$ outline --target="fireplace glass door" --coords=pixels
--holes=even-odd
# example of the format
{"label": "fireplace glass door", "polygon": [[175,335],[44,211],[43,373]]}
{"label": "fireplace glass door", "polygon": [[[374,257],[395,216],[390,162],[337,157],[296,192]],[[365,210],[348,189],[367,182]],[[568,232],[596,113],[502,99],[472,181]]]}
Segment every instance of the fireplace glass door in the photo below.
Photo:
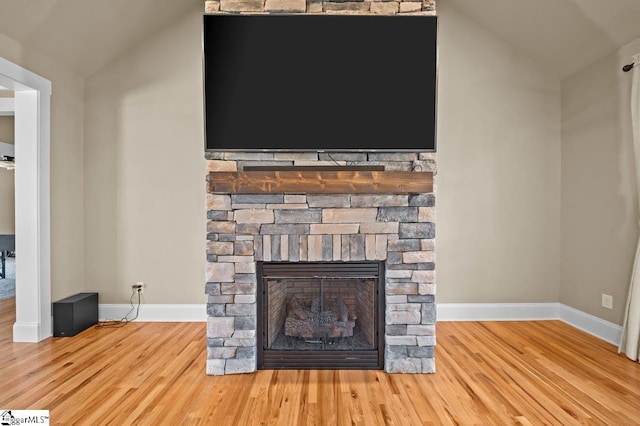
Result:
{"label": "fireplace glass door", "polygon": [[266,303],[267,309],[266,322],[267,334],[266,349],[290,350],[363,350],[376,348],[375,331],[376,284],[374,279],[360,278],[343,278],[325,277],[323,278],[288,278],[267,280],[267,292]]}
{"label": "fireplace glass door", "polygon": [[351,365],[352,369],[374,360],[377,366],[380,360],[381,306],[383,302],[380,297],[380,263],[371,263],[270,263],[260,265],[262,302],[259,306],[259,330],[260,334],[259,360],[267,360],[271,368],[286,368],[290,367],[305,368],[339,368],[343,365]]}

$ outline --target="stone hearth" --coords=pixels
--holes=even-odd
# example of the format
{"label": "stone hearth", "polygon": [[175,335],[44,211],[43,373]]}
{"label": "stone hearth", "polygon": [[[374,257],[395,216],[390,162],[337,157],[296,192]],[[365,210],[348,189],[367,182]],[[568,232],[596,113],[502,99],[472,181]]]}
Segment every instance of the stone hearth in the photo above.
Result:
{"label": "stone hearth", "polygon": [[[208,349],[207,374],[217,375],[252,372],[256,370],[256,332],[258,319],[256,315],[256,262],[375,261],[385,261],[385,371],[392,373],[430,373],[435,371],[434,355],[435,333],[435,194],[398,195],[394,194],[347,194],[327,195],[305,194],[217,194],[207,193],[207,270],[208,318],[207,333]],[[382,165],[386,170],[403,171],[435,171],[435,158],[433,153],[331,153],[309,153],[295,154],[273,153],[207,153],[209,171],[237,171],[247,166]]]}

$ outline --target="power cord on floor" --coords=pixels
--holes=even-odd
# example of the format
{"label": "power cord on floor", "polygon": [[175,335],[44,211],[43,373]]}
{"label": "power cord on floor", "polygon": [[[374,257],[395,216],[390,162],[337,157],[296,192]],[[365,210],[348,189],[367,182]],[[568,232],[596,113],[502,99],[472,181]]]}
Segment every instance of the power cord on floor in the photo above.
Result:
{"label": "power cord on floor", "polygon": [[[143,298],[141,288],[132,288],[132,293],[130,297],[130,301],[131,309],[122,319],[118,320],[108,320],[98,323],[94,328],[119,328],[123,327],[128,323],[137,319],[139,315],[140,306]],[[132,319],[128,317],[135,311],[135,315]],[[134,299],[137,294],[137,302],[134,306]]]}

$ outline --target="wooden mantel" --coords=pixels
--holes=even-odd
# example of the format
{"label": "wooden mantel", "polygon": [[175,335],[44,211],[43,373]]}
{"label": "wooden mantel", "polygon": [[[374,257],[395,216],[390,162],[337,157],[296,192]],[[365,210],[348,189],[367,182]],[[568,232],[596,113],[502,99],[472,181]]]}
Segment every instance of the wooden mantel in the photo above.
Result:
{"label": "wooden mantel", "polygon": [[297,170],[261,171],[223,172],[209,172],[209,192],[214,193],[237,194],[387,194],[410,194],[429,193],[433,192],[433,172],[370,171],[328,170]]}

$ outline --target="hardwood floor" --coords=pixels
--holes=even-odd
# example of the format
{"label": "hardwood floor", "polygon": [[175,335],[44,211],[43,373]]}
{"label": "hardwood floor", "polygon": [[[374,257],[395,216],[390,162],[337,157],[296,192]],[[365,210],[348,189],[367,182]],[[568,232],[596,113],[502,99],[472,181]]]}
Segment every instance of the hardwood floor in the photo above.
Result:
{"label": "hardwood floor", "polygon": [[432,375],[390,375],[380,371],[261,371],[255,374],[214,377],[205,375],[206,345],[205,323],[131,323],[122,328],[90,329],[72,338],[51,338],[38,344],[12,343],[11,332],[14,316],[14,298],[0,303],[0,409],[49,409],[53,424],[114,425],[118,424],[295,425],[382,425],[461,424],[496,425],[513,424],[536,425],[543,424],[564,425],[577,424],[640,425],[640,365],[618,355],[614,347],[558,321],[528,322],[474,322],[438,323],[437,373]]}

